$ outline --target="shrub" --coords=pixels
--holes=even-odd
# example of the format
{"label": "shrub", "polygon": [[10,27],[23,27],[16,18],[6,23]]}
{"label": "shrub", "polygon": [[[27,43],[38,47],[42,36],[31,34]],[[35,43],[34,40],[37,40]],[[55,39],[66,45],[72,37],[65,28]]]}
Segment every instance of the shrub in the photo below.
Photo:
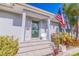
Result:
{"label": "shrub", "polygon": [[18,43],[17,38],[15,41],[12,37],[6,36],[0,36],[0,56],[12,56],[16,55],[16,54],[18,50]]}
{"label": "shrub", "polygon": [[54,44],[58,46],[61,42],[60,39],[60,37],[56,34],[54,32],[54,35],[52,35],[52,42],[54,42]]}
{"label": "shrub", "polygon": [[66,47],[72,46],[77,47],[79,46],[79,42],[76,38],[71,36],[67,33],[61,32],[62,33],[52,35],[52,42],[53,42],[57,45],[62,44],[66,45]]}

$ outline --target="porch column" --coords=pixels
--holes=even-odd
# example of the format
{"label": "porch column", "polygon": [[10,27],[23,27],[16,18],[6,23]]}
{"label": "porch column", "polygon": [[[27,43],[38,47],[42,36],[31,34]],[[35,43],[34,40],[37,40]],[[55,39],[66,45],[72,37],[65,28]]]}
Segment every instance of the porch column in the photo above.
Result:
{"label": "porch column", "polygon": [[22,40],[24,43],[25,39],[25,24],[26,18],[26,14],[27,13],[23,12],[22,17]]}
{"label": "porch column", "polygon": [[51,42],[51,33],[50,26],[50,22],[51,18],[48,18],[48,38]]}

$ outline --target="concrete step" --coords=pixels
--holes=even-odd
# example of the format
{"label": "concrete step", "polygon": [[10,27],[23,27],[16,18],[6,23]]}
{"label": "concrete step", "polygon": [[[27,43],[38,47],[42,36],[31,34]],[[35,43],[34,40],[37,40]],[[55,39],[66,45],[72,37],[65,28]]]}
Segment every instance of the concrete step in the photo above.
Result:
{"label": "concrete step", "polygon": [[34,56],[32,55],[36,56],[41,55],[39,56],[44,55],[51,54],[51,42],[47,40],[29,40],[31,41],[21,42],[19,46],[19,50],[17,54],[18,55],[31,55]]}

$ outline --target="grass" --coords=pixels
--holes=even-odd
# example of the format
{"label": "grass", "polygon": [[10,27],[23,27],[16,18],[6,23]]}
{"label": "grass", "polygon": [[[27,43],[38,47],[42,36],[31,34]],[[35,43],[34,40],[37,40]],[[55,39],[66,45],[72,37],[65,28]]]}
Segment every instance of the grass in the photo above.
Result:
{"label": "grass", "polygon": [[71,56],[79,56],[79,52],[76,53]]}

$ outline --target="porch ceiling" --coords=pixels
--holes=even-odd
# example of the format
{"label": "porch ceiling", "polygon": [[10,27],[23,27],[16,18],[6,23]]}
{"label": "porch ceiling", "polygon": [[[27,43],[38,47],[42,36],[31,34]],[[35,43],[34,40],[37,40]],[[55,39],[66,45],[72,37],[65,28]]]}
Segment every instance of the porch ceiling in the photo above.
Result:
{"label": "porch ceiling", "polygon": [[26,15],[32,17],[40,19],[47,19],[50,18],[44,15],[40,14],[30,11],[27,10],[26,13]]}

